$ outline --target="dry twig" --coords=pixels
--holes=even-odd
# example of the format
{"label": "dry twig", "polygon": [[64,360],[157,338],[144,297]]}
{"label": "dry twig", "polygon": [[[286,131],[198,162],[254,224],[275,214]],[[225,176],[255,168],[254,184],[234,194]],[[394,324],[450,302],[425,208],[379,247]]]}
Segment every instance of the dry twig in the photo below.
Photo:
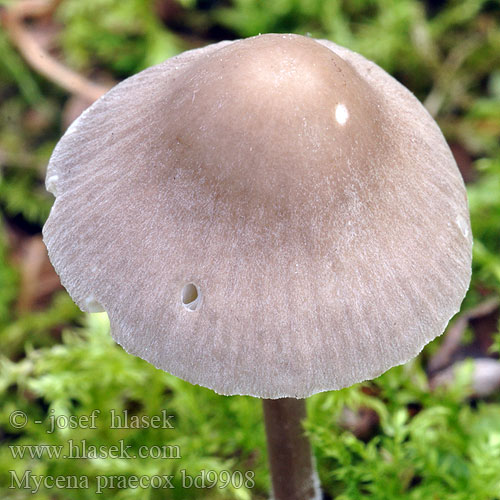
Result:
{"label": "dry twig", "polygon": [[78,95],[91,102],[95,101],[102,95],[109,90],[109,87],[95,83],[89,80],[63,65],[39,45],[25,23],[27,19],[39,18],[52,15],[55,10],[62,0],[22,0],[6,8],[1,13],[1,21],[10,39],[16,46],[31,67],[47,78],[73,94]]}
{"label": "dry twig", "polygon": [[447,367],[452,361],[454,353],[459,349],[465,331],[471,320],[491,314],[498,308],[500,304],[498,299],[494,298],[484,302],[460,315],[449,329],[439,349],[431,358],[428,364],[428,371],[434,373]]}

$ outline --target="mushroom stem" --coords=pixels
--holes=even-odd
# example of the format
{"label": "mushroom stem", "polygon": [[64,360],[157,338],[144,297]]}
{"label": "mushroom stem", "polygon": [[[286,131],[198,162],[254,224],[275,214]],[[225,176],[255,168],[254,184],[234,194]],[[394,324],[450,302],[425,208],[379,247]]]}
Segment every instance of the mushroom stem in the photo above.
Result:
{"label": "mushroom stem", "polygon": [[306,417],[306,407],[304,399],[284,398],[282,399],[263,399],[263,404],[269,459],[272,481],[273,500],[312,500],[321,498],[319,482],[309,441],[304,432],[302,422]]}

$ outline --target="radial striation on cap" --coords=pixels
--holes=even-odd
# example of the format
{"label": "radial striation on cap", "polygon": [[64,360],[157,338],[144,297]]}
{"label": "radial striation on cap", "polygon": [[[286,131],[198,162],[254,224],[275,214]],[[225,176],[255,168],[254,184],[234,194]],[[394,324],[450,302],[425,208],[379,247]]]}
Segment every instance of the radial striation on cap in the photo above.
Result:
{"label": "radial striation on cap", "polygon": [[330,42],[293,35],[270,34],[189,51],[127,79],[102,97],[70,127],[55,149],[48,168],[47,186],[57,197],[43,232],[51,261],[73,299],[85,311],[105,310],[110,318],[113,336],[126,350],[179,377],[224,394],[243,394],[269,398],[304,397],[320,391],[339,389],[373,377],[415,356],[425,344],[443,332],[448,320],[458,311],[470,281],[472,241],[464,183],[438,126],[414,96],[378,66],[355,53]]}

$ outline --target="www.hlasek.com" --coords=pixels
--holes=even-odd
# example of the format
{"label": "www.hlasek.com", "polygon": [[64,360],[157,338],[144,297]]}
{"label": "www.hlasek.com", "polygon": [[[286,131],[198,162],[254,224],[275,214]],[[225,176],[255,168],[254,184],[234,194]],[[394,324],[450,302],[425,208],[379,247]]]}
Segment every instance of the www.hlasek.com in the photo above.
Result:
{"label": "www.hlasek.com", "polygon": [[43,489],[62,489],[66,490],[87,489],[93,488],[96,494],[101,494],[108,490],[131,489],[155,489],[194,488],[198,489],[213,488],[223,489],[230,487],[237,489],[245,488],[250,489],[254,487],[255,483],[254,479],[255,475],[254,471],[245,471],[247,472],[223,470],[219,471],[211,470],[202,470],[198,475],[190,475],[182,468],[177,476],[173,475],[132,475],[128,476],[122,475],[99,475],[92,477],[84,475],[80,476],[72,475],[65,476],[39,475],[33,474],[31,470],[26,470],[20,478],[15,471],[10,470],[10,489],[22,489],[34,495]]}
{"label": "www.hlasek.com", "polygon": [[155,459],[182,459],[180,445],[143,445],[132,452],[132,446],[125,444],[124,439],[118,440],[116,444],[110,446],[106,445],[93,445],[88,443],[85,438],[80,441],[76,441],[69,439],[66,444],[50,445],[46,444],[32,445],[9,445],[12,457],[15,459],[22,459],[26,458],[37,459],[41,459],[45,458],[52,459],[142,459],[150,458]]}
{"label": "www.hlasek.com", "polygon": [[[174,475],[50,475],[34,474],[32,470],[20,471],[10,470],[10,489],[20,489],[35,494],[42,489],[93,489],[99,495],[108,490],[128,489],[215,488],[254,488],[255,471],[203,470],[194,474],[188,474],[184,468]],[[85,439],[78,441],[70,439],[63,444],[39,444],[9,445],[12,457],[19,460],[60,459],[162,459],[177,460],[182,458],[180,446],[173,444],[134,447],[127,445],[123,439],[117,441],[112,445],[92,445]],[[120,412],[111,409],[108,415],[101,415],[101,410],[95,409],[87,415],[56,415],[54,409],[50,411],[47,420],[32,420],[23,410],[14,410],[8,418],[13,429],[20,430],[26,427],[29,422],[39,425],[46,425],[46,434],[53,434],[64,429],[97,429],[102,421],[98,418],[107,416],[105,426],[110,429],[174,429],[174,417],[164,410],[158,415],[130,415],[126,409]]]}

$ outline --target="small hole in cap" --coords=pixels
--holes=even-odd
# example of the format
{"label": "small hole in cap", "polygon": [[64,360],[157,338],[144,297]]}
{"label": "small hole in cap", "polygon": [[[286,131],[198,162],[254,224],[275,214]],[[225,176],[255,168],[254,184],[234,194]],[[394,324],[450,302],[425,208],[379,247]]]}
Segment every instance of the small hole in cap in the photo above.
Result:
{"label": "small hole in cap", "polygon": [[181,298],[182,304],[186,310],[191,311],[196,311],[201,304],[201,294],[196,285],[192,283],[187,283],[183,288],[181,294]]}

